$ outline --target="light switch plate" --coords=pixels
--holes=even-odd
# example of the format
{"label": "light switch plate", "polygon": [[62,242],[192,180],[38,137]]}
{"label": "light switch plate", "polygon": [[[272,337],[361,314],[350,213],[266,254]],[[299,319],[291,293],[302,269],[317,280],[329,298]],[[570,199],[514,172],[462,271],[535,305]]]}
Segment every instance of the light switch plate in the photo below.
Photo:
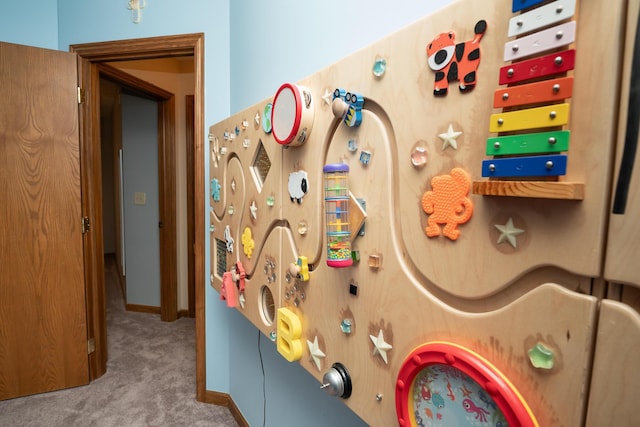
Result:
{"label": "light switch plate", "polygon": [[145,205],[146,203],[146,193],[144,192],[135,192],[134,195],[134,204],[137,205]]}

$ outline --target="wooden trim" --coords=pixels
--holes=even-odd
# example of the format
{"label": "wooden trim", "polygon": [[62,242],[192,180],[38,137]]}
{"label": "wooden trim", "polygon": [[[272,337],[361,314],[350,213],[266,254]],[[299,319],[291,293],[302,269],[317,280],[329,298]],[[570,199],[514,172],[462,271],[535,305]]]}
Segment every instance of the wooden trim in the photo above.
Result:
{"label": "wooden trim", "polygon": [[99,100],[96,94],[99,90],[99,75],[96,69],[87,61],[78,56],[78,81],[80,86],[85,92],[85,102],[79,105],[79,118],[82,206],[83,216],[90,218],[90,232],[84,234],[85,294],[87,310],[87,339],[95,339],[95,350],[88,355],[89,381],[101,377],[106,371],[108,353],[107,348],[104,270],[102,215],[101,159],[100,145],[94,141],[100,141],[99,128],[92,124],[99,122]]}
{"label": "wooden trim", "polygon": [[159,166],[158,185],[160,209],[160,246],[161,302],[161,321],[175,321],[177,317],[177,241],[176,218],[176,199],[175,190],[176,186],[175,141],[175,97],[173,96],[161,103],[158,110],[158,154]]}
{"label": "wooden trim", "polygon": [[126,304],[126,298],[127,294],[126,289],[126,279],[124,275],[123,276],[120,270],[120,267],[117,267],[118,272],[117,277],[118,275],[118,280],[122,297],[122,301]]}
{"label": "wooden trim", "polygon": [[230,398],[230,401],[228,407],[232,415],[240,427],[250,427],[249,423],[245,419],[237,405],[236,405],[234,400]]}
{"label": "wooden trim", "polygon": [[177,315],[178,318],[188,317],[192,317],[194,316],[190,316],[189,311],[187,310],[178,310]]}
{"label": "wooden trim", "polygon": [[125,306],[126,311],[135,312],[154,314],[161,314],[161,308],[156,306],[152,306],[135,304],[128,304],[128,302]]}
{"label": "wooden trim", "polygon": [[198,159],[194,166],[194,198],[195,240],[194,248],[195,260],[195,300],[196,322],[196,400],[203,400],[206,388],[206,337],[205,314],[205,288],[207,281],[205,274],[205,218],[204,214],[205,208],[205,188],[204,115],[204,35],[202,34],[195,42],[193,48],[195,79],[195,86],[194,99],[195,103],[194,116],[194,129],[196,129],[194,140],[194,159]]}
{"label": "wooden trim", "polygon": [[200,43],[204,36],[201,32],[190,34],[133,39],[70,45],[70,51],[75,52],[84,58],[93,62],[106,62],[124,60],[134,60],[184,56],[190,56],[194,54],[195,46]]}
{"label": "wooden trim", "polygon": [[[205,232],[204,203],[205,188],[204,171],[204,33],[183,35],[72,45],[69,51],[77,53],[82,60],[91,64],[119,60],[134,60],[178,56],[193,56],[194,60],[195,85],[194,98],[195,102],[194,121],[195,134],[194,141],[194,155],[196,159],[194,171],[195,240],[196,326],[196,382],[197,390],[196,399],[204,400],[206,371],[205,338],[205,305],[204,301],[205,281],[204,247]],[[96,342],[104,342],[104,346],[96,349],[100,354],[93,357],[104,361],[103,366],[95,367],[90,357],[90,368],[98,373],[92,379],[99,377],[106,371],[106,314],[103,308],[105,304],[104,283],[89,279],[87,283],[87,295],[95,291],[104,293],[94,301],[88,299],[87,306],[88,318],[94,317],[96,321],[89,329],[89,334],[96,337]],[[99,101],[98,79],[84,88],[93,102]],[[99,121],[99,117],[92,117],[92,120],[82,124],[83,133],[92,131],[92,126],[96,128],[93,133],[97,132]],[[82,150],[99,141],[99,134],[81,142]],[[99,245],[95,244],[88,248],[88,252],[98,252],[102,260],[102,240]],[[92,182],[88,173],[82,177],[87,182]],[[83,170],[87,171],[87,165],[83,163]],[[93,271],[95,276],[104,273]],[[89,203],[95,210],[95,203]],[[90,67],[95,70],[97,76],[97,67]]]}
{"label": "wooden trim", "polygon": [[[121,90],[120,86],[116,92],[117,99],[112,108],[112,134],[113,143],[112,152],[113,164],[112,162],[113,178],[112,182],[113,188],[113,214],[115,230],[115,250],[114,254],[116,267],[124,304],[126,304],[126,278],[124,274],[124,258],[125,254],[123,250],[124,226],[124,211],[123,179],[122,160],[121,153],[123,153],[122,122]],[[100,133],[103,134],[102,123]],[[103,113],[101,110],[101,117]]]}
{"label": "wooden trim", "polygon": [[128,91],[140,96],[155,100],[166,100],[172,98],[174,94],[164,89],[144,80],[138,78],[106,63],[95,63],[96,66],[100,74],[100,76],[108,79],[122,86],[126,86]]}
{"label": "wooden trim", "polygon": [[206,391],[202,402],[216,405],[221,406],[228,407],[232,401],[232,399],[229,394],[207,390]]}
{"label": "wooden trim", "polygon": [[207,390],[205,394],[205,398],[204,402],[207,403],[214,404],[218,406],[223,406],[227,407],[230,411],[235,420],[240,427],[250,427],[249,423],[246,420],[230,395],[226,393],[221,393]]}
{"label": "wooden trim", "polygon": [[186,188],[187,186],[187,237],[188,259],[188,313],[189,317],[195,317],[195,227],[194,204],[195,193],[194,188],[194,165],[195,161],[194,152],[194,135],[195,131],[194,120],[195,102],[194,95],[187,95],[185,98],[186,117],[185,115],[186,131],[185,139],[186,147],[187,173]]}
{"label": "wooden trim", "polygon": [[116,274],[119,286],[123,300],[126,305],[126,288],[125,281],[126,279],[124,275],[122,274],[121,267],[118,262],[117,257],[113,254],[104,254],[107,256],[111,257],[113,261],[116,270]]}

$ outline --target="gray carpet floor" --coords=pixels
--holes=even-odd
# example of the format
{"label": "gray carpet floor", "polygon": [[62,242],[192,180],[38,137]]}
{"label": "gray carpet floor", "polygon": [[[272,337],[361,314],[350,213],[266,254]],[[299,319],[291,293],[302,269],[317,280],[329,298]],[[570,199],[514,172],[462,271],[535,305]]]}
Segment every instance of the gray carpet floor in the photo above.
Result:
{"label": "gray carpet floor", "polygon": [[124,310],[124,302],[112,260],[106,260],[107,325],[108,355],[107,372],[100,378],[85,386],[4,401],[0,401],[0,426],[97,426],[101,427],[124,426],[238,426],[227,408],[195,401],[195,320],[190,318],[182,318],[170,323],[160,321],[159,315],[128,312]]}

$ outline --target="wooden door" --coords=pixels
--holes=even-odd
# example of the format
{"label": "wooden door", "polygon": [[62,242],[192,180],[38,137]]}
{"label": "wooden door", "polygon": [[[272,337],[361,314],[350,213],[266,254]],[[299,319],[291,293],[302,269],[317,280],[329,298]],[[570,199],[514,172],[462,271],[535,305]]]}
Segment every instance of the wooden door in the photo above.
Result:
{"label": "wooden door", "polygon": [[77,87],[77,60],[74,54],[4,43],[0,43],[0,400],[80,385],[89,383],[83,254]]}

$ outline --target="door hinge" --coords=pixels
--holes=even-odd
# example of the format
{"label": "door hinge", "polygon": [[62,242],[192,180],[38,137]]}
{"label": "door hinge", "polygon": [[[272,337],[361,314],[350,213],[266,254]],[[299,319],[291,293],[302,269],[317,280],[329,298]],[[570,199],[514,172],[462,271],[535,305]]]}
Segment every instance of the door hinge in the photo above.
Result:
{"label": "door hinge", "polygon": [[96,347],[96,345],[95,338],[91,338],[87,340],[87,354],[90,354],[94,352]]}
{"label": "door hinge", "polygon": [[86,99],[86,94],[84,89],[80,87],[77,87],[77,96],[78,104],[84,104]]}
{"label": "door hinge", "polygon": [[84,234],[90,231],[90,221],[89,217],[83,217],[82,220],[82,233]]}

